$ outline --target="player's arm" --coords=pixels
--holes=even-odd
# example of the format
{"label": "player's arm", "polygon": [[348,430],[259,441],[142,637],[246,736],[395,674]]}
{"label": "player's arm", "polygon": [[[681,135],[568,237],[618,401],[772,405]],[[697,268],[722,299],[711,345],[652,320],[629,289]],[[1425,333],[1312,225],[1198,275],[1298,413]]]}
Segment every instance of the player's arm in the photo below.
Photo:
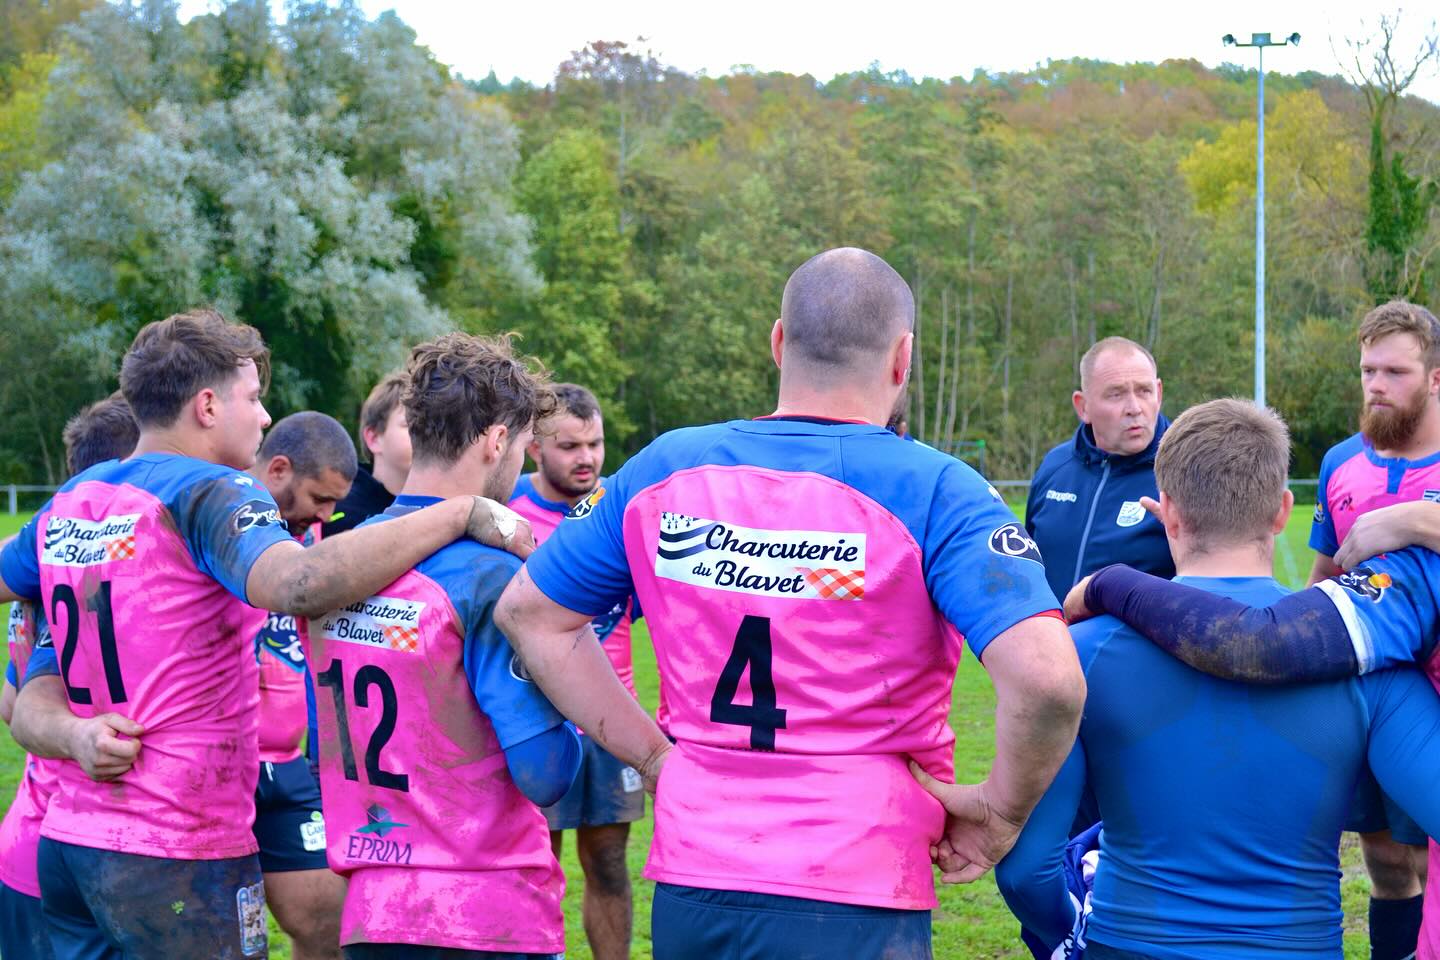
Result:
{"label": "player's arm", "polygon": [[442,547],[464,535],[492,546],[512,551],[523,558],[534,548],[528,523],[502,505],[480,497],[457,497],[384,523],[360,526],[342,538],[326,539],[306,549],[287,536],[267,548],[250,567],[244,585],[246,601],[259,608],[313,618],[371,595]]}
{"label": "player's arm", "polygon": [[970,882],[980,877],[1006,855],[1075,743],[1086,689],[1075,648],[1063,623],[1052,615],[1028,618],[1005,631],[988,644],[980,656],[996,690],[995,758],[987,779],[976,785],[939,783],[912,764],[912,771],[945,807],[948,815],[944,843],[951,854],[943,868],[947,882]]}
{"label": "player's arm", "polygon": [[1085,789],[1086,761],[1082,743],[1077,739],[1054,781],[1031,815],[1010,853],[997,865],[995,876],[1000,893],[1025,932],[1045,946],[1043,956],[1047,958],[1073,932],[1077,915],[1064,865],[1068,834]]}
{"label": "player's arm", "polygon": [[1105,568],[1075,586],[1066,600],[1066,613],[1072,620],[1103,613],[1114,615],[1178,659],[1203,672],[1226,679],[1269,684],[1324,681],[1353,676],[1384,667],[1418,663],[1433,650],[1440,618],[1431,567],[1440,562],[1436,555],[1413,547],[1370,562],[1361,570],[1287,596],[1267,607],[1258,608],[1116,565]]}
{"label": "player's arm", "polygon": [[1433,552],[1440,552],[1440,503],[1422,500],[1384,507],[1364,514],[1356,520],[1334,558],[1337,565],[1347,570],[1372,557],[1400,550],[1408,546],[1421,546]]}
{"label": "player's arm", "polygon": [[505,757],[507,768],[518,789],[536,806],[547,806],[559,800],[569,790],[579,770],[582,755],[577,730],[566,721],[518,665],[516,655],[495,621],[495,607],[514,563],[506,559],[472,568],[473,590],[455,602],[465,630],[463,666],[477,704],[488,719]]}
{"label": "player's arm", "polygon": [[7,727],[11,724],[17,692],[14,678],[13,664],[8,666],[5,682],[0,691],[0,719]]}
{"label": "player's arm", "polygon": [[624,763],[635,768],[652,792],[671,744],[643,708],[628,694],[589,627],[593,615],[574,611],[557,604],[538,588],[523,567],[507,586],[496,609],[495,618],[537,685],[561,713],[574,722]]}
{"label": "player's arm", "polygon": [[0,541],[0,604],[26,600],[38,600],[40,592],[38,560],[35,535],[36,515],[22,527],[20,532]]}
{"label": "player's arm", "polygon": [[1344,572],[1336,562],[1333,556],[1317,553],[1306,586],[1314,586],[1319,583],[1337,576]]}
{"label": "player's arm", "polygon": [[105,782],[119,777],[132,767],[141,749],[142,725],[115,713],[105,713],[89,718],[80,718],[71,713],[63,682],[57,674],[36,675],[28,669],[25,681],[17,697],[11,728],[15,740],[33,756],[75,760],[92,779]]}
{"label": "player's arm", "polygon": [[1383,790],[1433,838],[1440,829],[1440,792],[1435,789],[1440,780],[1440,751],[1434,748],[1440,740],[1440,699],[1431,683],[1415,668],[1399,668],[1361,677],[1361,688],[1371,714],[1368,754],[1370,766]]}

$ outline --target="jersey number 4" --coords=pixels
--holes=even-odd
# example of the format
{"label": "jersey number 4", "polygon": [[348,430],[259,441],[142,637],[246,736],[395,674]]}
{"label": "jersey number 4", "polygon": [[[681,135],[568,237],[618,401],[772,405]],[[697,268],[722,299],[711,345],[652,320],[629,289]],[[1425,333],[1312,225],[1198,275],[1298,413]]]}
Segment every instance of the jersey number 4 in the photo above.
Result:
{"label": "jersey number 4", "polygon": [[[750,744],[753,749],[774,751],[776,730],[786,728],[786,710],[777,708],[772,668],[772,646],[769,617],[746,616],[741,623],[731,652],[712,695],[710,718],[712,722],[750,727]],[[748,665],[750,674],[751,705],[735,703],[741,679]]]}
{"label": "jersey number 4", "polygon": [[[382,715],[371,736],[365,752],[365,767],[368,780],[373,786],[408,792],[408,775],[394,773],[381,768],[379,755],[394,733],[398,717],[398,700],[393,682],[382,668],[373,664],[364,665],[355,675],[353,686],[354,701],[359,708],[369,707],[369,695],[372,685],[380,690]],[[348,780],[358,782],[359,778],[350,731],[345,691],[343,662],[335,658],[324,672],[316,675],[318,684],[331,690],[335,705],[344,776]]]}

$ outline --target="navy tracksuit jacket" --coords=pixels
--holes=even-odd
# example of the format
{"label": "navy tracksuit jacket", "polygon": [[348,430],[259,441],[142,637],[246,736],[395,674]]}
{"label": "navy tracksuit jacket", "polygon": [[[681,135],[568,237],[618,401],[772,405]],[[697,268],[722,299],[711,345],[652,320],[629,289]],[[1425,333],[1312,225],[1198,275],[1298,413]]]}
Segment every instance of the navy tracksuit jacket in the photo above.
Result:
{"label": "navy tracksuit jacket", "polygon": [[1155,454],[1169,421],[1161,414],[1153,440],[1143,452],[1129,456],[1110,455],[1096,447],[1090,427],[1081,423],[1071,440],[1049,451],[1031,482],[1024,525],[1041,549],[1048,582],[1060,600],[1080,578],[1112,563],[1122,563],[1168,579],[1176,574],[1163,527],[1138,504],[1141,496],[1159,497],[1153,471]]}

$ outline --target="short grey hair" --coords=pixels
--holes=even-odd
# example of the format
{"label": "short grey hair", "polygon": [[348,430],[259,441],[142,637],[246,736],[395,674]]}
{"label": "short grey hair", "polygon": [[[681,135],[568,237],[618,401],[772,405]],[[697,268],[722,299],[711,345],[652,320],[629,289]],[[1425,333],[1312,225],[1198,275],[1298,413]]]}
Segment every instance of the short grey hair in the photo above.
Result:
{"label": "short grey hair", "polygon": [[1139,343],[1122,336],[1112,336],[1101,339],[1091,346],[1082,357],[1079,364],[1079,374],[1081,389],[1085,389],[1088,382],[1093,376],[1095,367],[1101,355],[1109,351],[1122,350],[1131,350],[1139,353],[1146,357],[1158,377],[1158,367],[1154,357],[1149,350]]}

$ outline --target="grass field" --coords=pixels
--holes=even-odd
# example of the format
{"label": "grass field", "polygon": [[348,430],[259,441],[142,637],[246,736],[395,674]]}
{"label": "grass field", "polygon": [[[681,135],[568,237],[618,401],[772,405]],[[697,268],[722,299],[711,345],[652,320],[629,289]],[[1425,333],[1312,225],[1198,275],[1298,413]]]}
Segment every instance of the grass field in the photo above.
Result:
{"label": "grass field", "polygon": [[[989,875],[973,885],[942,888],[934,921],[935,955],[942,960],[980,960],[1029,956],[1017,939],[1017,925],[1002,902]],[[984,777],[993,753],[993,694],[985,672],[968,653],[962,661],[955,688],[951,724],[957,736],[956,777],[973,781]],[[1342,852],[1345,874],[1342,887],[1346,916],[1345,960],[1360,960],[1368,955],[1365,914],[1369,884],[1359,863],[1358,850],[1348,842]],[[635,886],[635,941],[633,955],[638,960],[651,960],[649,929],[651,884],[640,876],[653,825],[649,815],[634,827],[628,861]],[[1277,548],[1276,578],[1293,586],[1303,586],[1313,556],[1306,546],[1310,511],[1298,508]],[[561,860],[568,879],[565,907],[569,960],[592,960],[581,923],[579,908],[583,878],[570,841]],[[647,632],[635,629],[635,675],[642,702],[653,711],[656,701],[656,674]],[[0,811],[8,807],[22,767],[23,754],[7,735],[0,736]],[[289,959],[289,945],[272,923],[272,957]],[[25,518],[0,514],[0,538],[14,532]]]}

